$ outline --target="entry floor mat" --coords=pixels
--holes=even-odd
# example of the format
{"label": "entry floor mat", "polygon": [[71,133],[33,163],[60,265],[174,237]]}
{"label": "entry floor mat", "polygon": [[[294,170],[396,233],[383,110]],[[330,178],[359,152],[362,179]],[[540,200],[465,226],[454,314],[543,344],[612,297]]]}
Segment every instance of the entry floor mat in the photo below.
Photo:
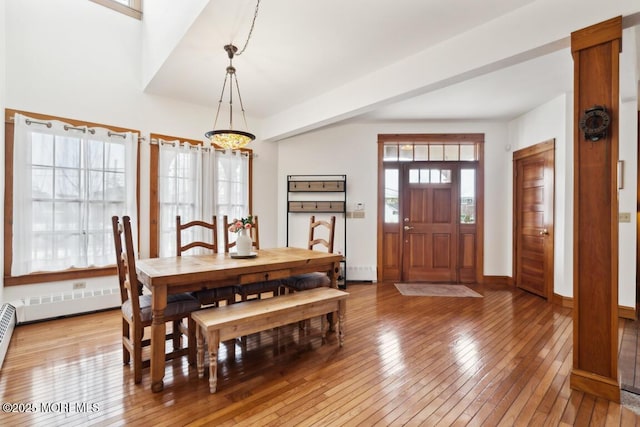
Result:
{"label": "entry floor mat", "polygon": [[422,296],[445,297],[483,297],[482,295],[463,285],[457,284],[448,284],[414,283],[396,283],[395,286],[402,295],[407,296]]}

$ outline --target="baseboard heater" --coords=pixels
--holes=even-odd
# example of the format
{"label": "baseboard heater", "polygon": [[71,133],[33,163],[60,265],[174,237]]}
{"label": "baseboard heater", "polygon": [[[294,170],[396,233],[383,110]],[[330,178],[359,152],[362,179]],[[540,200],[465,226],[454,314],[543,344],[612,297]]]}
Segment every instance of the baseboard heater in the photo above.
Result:
{"label": "baseboard heater", "polygon": [[121,305],[120,294],[119,288],[106,289],[84,290],[78,290],[66,292],[60,292],[47,295],[28,297],[15,301],[9,303],[15,307],[16,313],[17,324],[27,323],[44,320],[98,311],[117,307]]}
{"label": "baseboard heater", "polygon": [[0,368],[1,368],[7,352],[12,334],[16,324],[16,308],[10,304],[6,303],[0,306]]}

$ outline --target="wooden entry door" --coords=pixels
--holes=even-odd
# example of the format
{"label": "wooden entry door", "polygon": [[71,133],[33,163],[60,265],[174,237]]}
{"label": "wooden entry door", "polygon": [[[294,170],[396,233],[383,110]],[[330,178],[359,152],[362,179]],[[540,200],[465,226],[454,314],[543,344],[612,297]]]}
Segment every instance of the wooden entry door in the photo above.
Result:
{"label": "wooden entry door", "polygon": [[515,280],[516,286],[548,299],[552,298],[553,286],[553,242],[554,161],[554,140],[550,140],[514,153],[514,246]]}
{"label": "wooden entry door", "polygon": [[457,182],[457,171],[454,164],[424,163],[414,162],[403,167],[403,217],[401,222],[403,239],[403,253],[402,280],[411,282],[420,281],[430,281],[457,282],[457,201],[458,197]]}

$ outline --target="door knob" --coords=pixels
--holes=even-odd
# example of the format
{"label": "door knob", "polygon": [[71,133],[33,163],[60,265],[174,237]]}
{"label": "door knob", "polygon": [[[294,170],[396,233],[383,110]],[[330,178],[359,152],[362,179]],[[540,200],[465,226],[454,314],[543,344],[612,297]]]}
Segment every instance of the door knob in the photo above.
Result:
{"label": "door knob", "polygon": [[405,225],[404,228],[404,230],[410,230],[414,228],[415,227]]}
{"label": "door knob", "polygon": [[539,232],[539,235],[543,236],[544,235],[549,235],[549,233],[547,229],[546,228],[544,229],[543,230]]}

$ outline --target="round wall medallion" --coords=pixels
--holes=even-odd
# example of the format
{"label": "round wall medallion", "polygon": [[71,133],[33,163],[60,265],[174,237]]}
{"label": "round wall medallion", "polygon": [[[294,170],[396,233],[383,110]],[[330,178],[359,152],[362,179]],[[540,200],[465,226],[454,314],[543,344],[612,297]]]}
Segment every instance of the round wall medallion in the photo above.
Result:
{"label": "round wall medallion", "polygon": [[606,136],[606,132],[609,126],[611,121],[605,107],[601,106],[595,106],[586,110],[579,121],[579,127],[583,132],[586,140],[597,141]]}

